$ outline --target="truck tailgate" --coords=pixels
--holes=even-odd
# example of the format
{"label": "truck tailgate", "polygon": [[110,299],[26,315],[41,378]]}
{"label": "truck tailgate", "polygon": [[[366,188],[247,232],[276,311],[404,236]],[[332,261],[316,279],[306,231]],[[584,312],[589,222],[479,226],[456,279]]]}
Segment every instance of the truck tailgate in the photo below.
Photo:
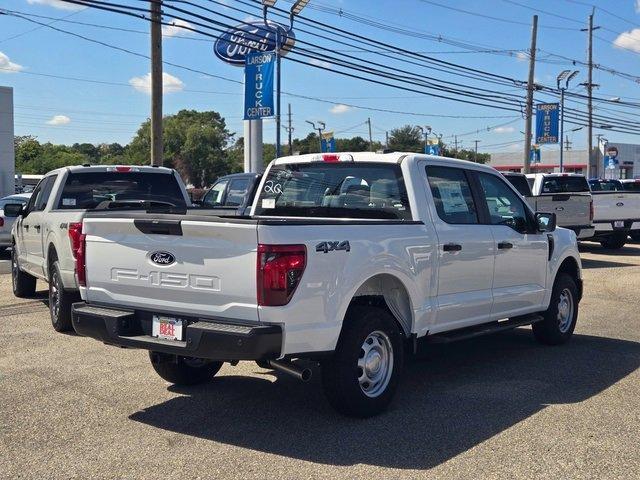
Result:
{"label": "truck tailgate", "polygon": [[91,303],[109,306],[126,307],[154,312],[258,321],[256,288],[257,222],[250,220],[238,220],[171,215],[125,214],[117,217],[111,216],[88,216],[84,221],[84,232],[86,236],[86,300]]}
{"label": "truck tailgate", "polygon": [[557,225],[563,227],[591,225],[590,214],[590,204],[592,200],[591,194],[587,193],[558,193],[556,194],[546,194],[534,197],[535,201],[535,211],[542,212],[555,213],[557,217]]}
{"label": "truck tailgate", "polygon": [[604,222],[609,223],[618,220],[637,221],[640,217],[640,192],[625,192],[618,191],[614,192],[593,192],[594,208],[594,223],[600,223]]}

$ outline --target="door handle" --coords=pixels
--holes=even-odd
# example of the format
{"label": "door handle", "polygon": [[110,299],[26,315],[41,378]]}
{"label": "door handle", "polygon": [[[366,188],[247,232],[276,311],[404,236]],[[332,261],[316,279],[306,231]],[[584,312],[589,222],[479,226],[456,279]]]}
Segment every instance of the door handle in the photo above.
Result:
{"label": "door handle", "polygon": [[39,232],[41,227],[39,226],[41,225],[34,225],[34,228]]}
{"label": "door handle", "polygon": [[513,248],[513,244],[505,241],[506,242],[502,242],[498,243],[498,249],[509,249]]}
{"label": "door handle", "polygon": [[24,229],[28,231],[29,230],[29,226],[30,225],[26,224],[24,225]]}
{"label": "door handle", "polygon": [[450,252],[461,251],[462,249],[462,245],[453,243],[448,243],[443,246],[443,250],[446,252]]}

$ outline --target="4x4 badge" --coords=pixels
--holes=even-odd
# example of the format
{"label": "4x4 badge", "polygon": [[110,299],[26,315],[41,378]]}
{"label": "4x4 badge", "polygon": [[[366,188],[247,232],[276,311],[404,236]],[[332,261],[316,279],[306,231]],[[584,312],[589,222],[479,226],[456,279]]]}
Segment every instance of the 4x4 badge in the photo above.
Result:
{"label": "4x4 badge", "polygon": [[325,241],[320,243],[316,245],[316,252],[320,252],[327,253],[331,251],[343,251],[350,252],[350,246],[349,241]]}

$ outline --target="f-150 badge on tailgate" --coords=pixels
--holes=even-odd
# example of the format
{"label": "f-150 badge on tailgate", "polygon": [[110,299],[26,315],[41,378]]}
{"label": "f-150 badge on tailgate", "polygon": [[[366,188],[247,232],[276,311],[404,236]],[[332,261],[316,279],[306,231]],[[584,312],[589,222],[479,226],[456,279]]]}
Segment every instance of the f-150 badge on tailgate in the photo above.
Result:
{"label": "f-150 badge on tailgate", "polygon": [[173,264],[176,260],[174,255],[168,252],[158,251],[150,254],[150,259],[154,264],[166,266]]}

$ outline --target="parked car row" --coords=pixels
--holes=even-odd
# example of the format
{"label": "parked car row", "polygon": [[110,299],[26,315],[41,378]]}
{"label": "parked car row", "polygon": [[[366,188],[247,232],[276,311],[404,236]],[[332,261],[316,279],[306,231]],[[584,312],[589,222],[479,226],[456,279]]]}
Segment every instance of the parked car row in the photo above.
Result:
{"label": "parked car row", "polygon": [[[405,356],[415,351],[419,342],[450,342],[531,324],[535,338],[546,345],[567,343],[575,328],[582,291],[581,265],[575,233],[556,226],[557,212],[536,212],[504,177],[490,167],[469,162],[416,154],[314,154],[274,159],[263,176],[222,178],[203,199],[204,208],[191,208],[182,182],[172,170],[137,167],[75,167],[50,172],[40,184],[26,207],[16,205],[4,207],[18,217],[13,229],[12,279],[16,295],[31,295],[37,277],[49,282],[51,316],[56,329],[67,329],[69,317],[77,333],[111,345],[148,350],[152,366],[163,379],[176,384],[192,384],[210,380],[224,364],[247,359],[307,381],[318,364],[326,397],[339,412],[362,417],[378,414],[389,405],[400,379]],[[82,301],[73,303],[78,288]]]}

